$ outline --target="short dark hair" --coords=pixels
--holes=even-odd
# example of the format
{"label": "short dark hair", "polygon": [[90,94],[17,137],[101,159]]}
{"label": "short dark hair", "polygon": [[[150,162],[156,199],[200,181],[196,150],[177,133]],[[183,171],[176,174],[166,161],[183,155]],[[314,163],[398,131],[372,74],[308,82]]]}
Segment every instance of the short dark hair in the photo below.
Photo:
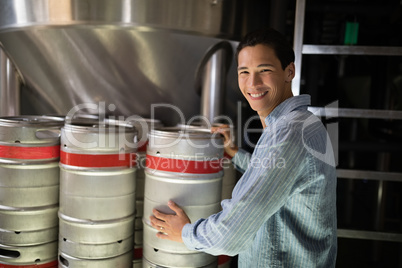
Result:
{"label": "short dark hair", "polygon": [[284,70],[290,63],[295,61],[295,56],[294,51],[292,47],[286,39],[284,35],[277,31],[271,28],[264,28],[249,33],[245,36],[239,44],[236,51],[236,59],[238,62],[238,57],[240,52],[243,48],[251,46],[251,47],[255,46],[259,44],[265,45],[273,49],[277,57],[280,61],[283,69]]}

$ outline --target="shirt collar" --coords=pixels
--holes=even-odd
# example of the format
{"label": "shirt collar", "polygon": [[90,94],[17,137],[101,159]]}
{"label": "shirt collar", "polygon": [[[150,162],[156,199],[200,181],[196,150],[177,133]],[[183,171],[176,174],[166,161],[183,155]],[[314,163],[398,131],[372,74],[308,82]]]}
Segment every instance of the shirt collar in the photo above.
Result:
{"label": "shirt collar", "polygon": [[304,94],[306,95],[300,95],[292,97],[287,99],[281,103],[265,118],[265,122],[267,126],[274,123],[277,119],[283,116],[285,116],[291,112],[297,109],[302,109],[307,110],[307,105],[308,107],[311,103],[311,99],[310,95]]}

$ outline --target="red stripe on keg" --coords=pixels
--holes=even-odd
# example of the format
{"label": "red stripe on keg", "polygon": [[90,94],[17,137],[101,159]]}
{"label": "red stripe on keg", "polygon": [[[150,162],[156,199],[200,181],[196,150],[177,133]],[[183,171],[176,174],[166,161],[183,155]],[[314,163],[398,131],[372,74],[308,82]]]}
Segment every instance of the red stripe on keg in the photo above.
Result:
{"label": "red stripe on keg", "polygon": [[186,160],[170,158],[156,157],[157,156],[146,155],[146,167],[152,169],[163,171],[182,173],[206,174],[217,173],[222,170],[221,162],[219,159],[208,161],[200,161]]}
{"label": "red stripe on keg", "polygon": [[96,155],[68,153],[64,151],[60,151],[60,161],[62,164],[80,167],[100,167],[98,168],[105,167],[134,167],[136,164],[136,153],[116,154],[96,154]]}
{"label": "red stripe on keg", "polygon": [[60,145],[52,146],[34,147],[12,146],[0,145],[0,158],[17,159],[24,159],[28,160],[29,159],[34,160],[39,159],[43,159],[58,158],[60,155]]}
{"label": "red stripe on keg", "polygon": [[15,265],[1,264],[0,262],[0,268],[53,268],[58,266],[58,262],[57,260],[49,263],[41,264],[22,265]]}
{"label": "red stripe on keg", "polygon": [[139,259],[142,259],[143,255],[143,249],[141,248],[135,248],[133,252],[133,259],[135,260]]}
{"label": "red stripe on keg", "polygon": [[234,158],[225,152],[224,153],[224,157],[230,159]]}
{"label": "red stripe on keg", "polygon": [[230,261],[231,259],[232,258],[226,255],[219,255],[218,258],[218,265],[221,265],[226,263]]}
{"label": "red stripe on keg", "polygon": [[138,152],[146,152],[148,143],[148,141],[146,141],[143,145],[138,148]]}

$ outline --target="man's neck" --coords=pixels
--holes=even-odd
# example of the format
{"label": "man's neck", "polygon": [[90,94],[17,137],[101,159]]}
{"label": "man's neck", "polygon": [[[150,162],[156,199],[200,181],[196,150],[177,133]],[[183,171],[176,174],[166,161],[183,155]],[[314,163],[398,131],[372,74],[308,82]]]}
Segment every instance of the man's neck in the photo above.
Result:
{"label": "man's neck", "polygon": [[263,128],[264,129],[267,127],[265,122],[265,118],[267,117],[264,117],[260,116],[260,120]]}
{"label": "man's neck", "polygon": [[265,110],[263,113],[258,113],[260,118],[261,123],[263,127],[263,130],[266,126],[265,120],[267,116],[268,117],[271,112],[279,105],[286,100],[292,97],[293,97],[293,95],[291,91],[288,91],[288,95],[287,93],[286,95],[282,102],[281,102],[276,106],[269,111],[268,114]]}

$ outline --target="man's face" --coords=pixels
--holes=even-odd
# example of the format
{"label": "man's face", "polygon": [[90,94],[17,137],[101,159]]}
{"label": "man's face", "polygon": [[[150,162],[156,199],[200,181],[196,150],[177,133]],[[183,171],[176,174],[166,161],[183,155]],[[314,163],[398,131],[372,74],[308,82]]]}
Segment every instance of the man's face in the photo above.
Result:
{"label": "man's face", "polygon": [[294,63],[289,64],[283,71],[280,61],[276,56],[274,50],[268,46],[259,44],[253,47],[246,47],[241,50],[238,56],[238,81],[239,87],[245,97],[253,110],[257,111],[260,116],[265,118],[274,108],[286,99],[292,96],[291,91],[291,81],[294,76]]}

